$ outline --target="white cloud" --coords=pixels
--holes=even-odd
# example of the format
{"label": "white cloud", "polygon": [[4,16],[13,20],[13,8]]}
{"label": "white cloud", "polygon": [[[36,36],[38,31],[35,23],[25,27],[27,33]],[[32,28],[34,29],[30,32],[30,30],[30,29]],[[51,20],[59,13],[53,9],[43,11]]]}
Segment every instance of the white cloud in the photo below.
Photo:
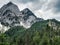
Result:
{"label": "white cloud", "polygon": [[0,8],[5,4],[9,2],[11,0],[0,0]]}
{"label": "white cloud", "polygon": [[[56,9],[57,10],[60,8],[54,5],[58,5],[59,3],[58,4],[56,3],[60,1],[58,0],[25,0],[27,1],[21,0],[7,0],[3,1],[5,0],[0,0],[0,7],[6,3],[10,1],[11,1],[16,4],[19,8],[21,10],[25,9],[23,8],[28,8],[34,13],[36,13],[34,14],[38,17],[41,17],[45,19],[49,19],[54,18],[58,20],[60,20],[60,19],[59,16],[60,18],[60,13],[56,13]],[[54,13],[54,11],[55,11],[55,12]]]}

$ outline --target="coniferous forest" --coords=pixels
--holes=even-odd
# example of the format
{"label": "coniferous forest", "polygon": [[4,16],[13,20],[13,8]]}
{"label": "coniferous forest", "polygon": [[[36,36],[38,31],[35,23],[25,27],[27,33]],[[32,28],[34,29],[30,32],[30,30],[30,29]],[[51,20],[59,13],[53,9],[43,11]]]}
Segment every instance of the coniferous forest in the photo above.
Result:
{"label": "coniferous forest", "polygon": [[[0,33],[0,45],[60,45],[60,28],[59,30],[60,26],[59,28],[60,23],[55,20],[51,20],[51,22],[56,22],[54,23],[58,25],[54,26],[52,24],[50,27],[49,25],[50,23],[47,19],[46,21],[38,22],[32,25],[33,26],[28,29],[26,29],[22,27],[16,26],[18,27],[13,27],[4,33]],[[54,29],[54,27],[55,27],[55,28]]]}

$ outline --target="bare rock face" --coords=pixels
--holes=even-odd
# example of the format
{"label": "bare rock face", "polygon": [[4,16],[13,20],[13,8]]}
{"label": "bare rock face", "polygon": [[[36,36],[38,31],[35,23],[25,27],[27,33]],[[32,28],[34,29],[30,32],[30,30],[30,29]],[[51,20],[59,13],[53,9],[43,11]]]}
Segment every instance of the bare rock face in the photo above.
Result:
{"label": "bare rock face", "polygon": [[4,5],[1,9],[1,15],[5,15],[8,11],[10,11],[16,15],[18,16],[20,13],[20,12],[17,6],[11,2],[9,2],[9,3]]}
{"label": "bare rock face", "polygon": [[36,22],[36,18],[38,18],[27,8],[21,11],[21,12],[23,16],[22,19],[24,19],[20,22],[23,23],[22,25],[27,28],[29,28],[32,24]]}
{"label": "bare rock face", "polygon": [[17,6],[11,2],[9,2],[9,3],[3,6],[0,11],[1,11],[1,19],[0,19],[2,23],[3,24],[9,26],[15,25],[16,24],[20,24],[19,19],[18,21],[18,17],[20,19],[18,16],[20,15],[20,12]]}
{"label": "bare rock face", "polygon": [[0,10],[0,23],[1,21],[0,28],[0,32],[2,30],[2,27],[5,27],[3,29],[5,29],[5,31],[4,32],[10,28],[11,27],[20,25],[20,16],[19,18],[20,12],[17,6],[11,2],[9,2],[9,3],[4,5]]}
{"label": "bare rock face", "polygon": [[19,26],[23,26],[25,28],[30,28],[32,24],[36,23],[34,22],[42,21],[41,17],[40,19],[35,16],[32,12],[33,11],[31,11],[27,8],[21,11],[20,11],[16,5],[11,2],[9,2],[9,3],[4,5],[0,10],[0,21],[2,25],[7,26],[9,26],[6,28],[10,27]]}

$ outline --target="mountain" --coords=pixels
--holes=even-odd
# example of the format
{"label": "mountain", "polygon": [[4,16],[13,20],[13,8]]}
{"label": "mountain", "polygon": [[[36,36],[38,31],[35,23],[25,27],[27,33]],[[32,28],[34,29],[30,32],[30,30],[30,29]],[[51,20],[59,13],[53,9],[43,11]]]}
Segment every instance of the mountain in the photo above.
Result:
{"label": "mountain", "polygon": [[11,2],[9,2],[9,3],[2,6],[0,10],[2,16],[3,16],[7,13],[6,12],[10,11],[16,15],[18,16],[20,13],[20,12],[17,6]]}
{"label": "mountain", "polygon": [[[5,30],[4,32],[10,28],[12,26],[17,25],[15,24],[20,24],[20,23],[17,16],[20,15],[20,12],[17,6],[11,2],[9,2],[9,3],[4,5],[0,10],[0,14],[1,12],[0,16],[1,18],[0,19],[0,24],[1,22],[0,27],[3,29],[1,26],[4,26],[4,30]],[[6,30],[5,29],[6,26]]]}
{"label": "mountain", "polygon": [[12,23],[19,23],[18,18],[17,16],[20,15],[20,12],[17,6],[11,2],[9,2],[9,3],[5,5],[0,9],[1,13],[1,19],[0,19],[2,24],[6,25],[7,27],[7,25],[11,26],[12,24],[15,25]]}
{"label": "mountain", "polygon": [[[30,28],[33,23],[34,25],[34,23],[39,21],[43,21],[43,19],[42,18],[38,19],[35,15],[35,14],[31,12],[33,11],[29,11],[31,10],[27,8],[22,10],[21,12],[18,7],[16,6],[18,5],[16,5],[11,2],[7,3],[9,4],[5,4],[2,8],[1,6],[0,13],[0,21],[1,25],[5,25],[3,26],[7,27],[7,29],[12,28],[10,27],[18,26],[22,26],[27,29],[28,28]],[[8,28],[8,27],[9,27],[10,28]]]}
{"label": "mountain", "polygon": [[[35,23],[35,21],[36,23],[38,19],[37,18],[34,13],[31,12],[33,11],[31,11],[27,8],[21,11],[21,12],[23,16],[22,18],[23,18],[22,24],[23,22],[24,27],[28,28],[32,26],[31,25]],[[40,20],[42,21],[41,18]]]}
{"label": "mountain", "polygon": [[60,22],[55,19],[51,19],[45,20],[41,18],[37,18],[34,13],[33,14],[31,10],[27,8],[22,10],[21,12],[16,5],[11,2],[9,2],[9,3],[4,5],[0,10],[0,45],[60,45]]}

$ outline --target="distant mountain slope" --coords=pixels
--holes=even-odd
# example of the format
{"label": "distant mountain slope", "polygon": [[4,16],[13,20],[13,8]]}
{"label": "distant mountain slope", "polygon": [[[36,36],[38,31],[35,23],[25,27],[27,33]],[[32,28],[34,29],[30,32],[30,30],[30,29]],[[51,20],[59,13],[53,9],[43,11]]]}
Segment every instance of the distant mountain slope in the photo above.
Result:
{"label": "distant mountain slope", "polygon": [[[52,27],[54,30],[58,30],[56,28],[60,29],[60,22],[54,19],[44,20],[45,21],[37,22],[32,25],[29,29],[25,29],[23,27],[14,27],[8,30],[6,33],[8,35],[10,34],[11,36],[13,36],[12,33],[15,35],[18,34],[17,32],[20,32],[21,31],[23,32],[23,31],[25,32],[25,31],[36,31],[36,30],[39,31],[39,30],[44,30],[48,26]],[[52,22],[55,22],[52,24]],[[51,23],[49,21],[51,21]],[[50,25],[51,25],[51,26]],[[53,27],[54,27],[54,28]],[[13,32],[14,31],[14,32]]]}
{"label": "distant mountain slope", "polygon": [[51,27],[55,27],[56,29],[57,26],[60,27],[60,22],[54,19],[47,19],[49,20],[40,21],[42,22],[37,22],[30,27],[38,30],[41,29],[42,29],[46,26],[49,25],[50,26],[51,24]]}

